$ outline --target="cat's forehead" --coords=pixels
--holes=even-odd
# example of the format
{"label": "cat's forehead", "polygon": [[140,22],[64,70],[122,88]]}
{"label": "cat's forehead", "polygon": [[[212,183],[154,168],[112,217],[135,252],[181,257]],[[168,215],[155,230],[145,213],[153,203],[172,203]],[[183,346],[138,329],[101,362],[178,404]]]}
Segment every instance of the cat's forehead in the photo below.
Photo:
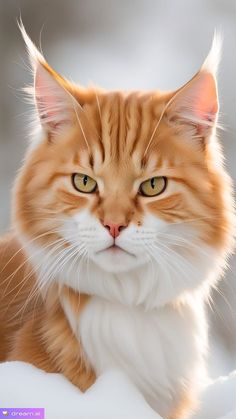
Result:
{"label": "cat's forehead", "polygon": [[89,101],[85,103],[79,115],[80,122],[75,133],[75,148],[79,165],[83,168],[91,168],[90,174],[109,179],[113,178],[113,184],[115,179],[129,178],[131,179],[155,175],[155,171],[164,167],[169,167],[200,159],[200,155],[190,141],[176,135],[176,129],[163,118],[163,110],[169,99],[169,93],[153,92],[114,92],[104,93],[93,92],[89,97]]}
{"label": "cat's forehead", "polygon": [[152,148],[152,157],[148,151],[148,146],[151,141],[161,137],[162,131],[157,133],[156,130],[161,114],[166,102],[166,96],[156,92],[143,93],[139,92],[110,92],[101,94],[94,94],[94,98],[87,104],[83,108],[84,116],[81,112],[81,121],[84,122],[84,131],[88,144],[87,150],[86,147],[81,158],[88,161],[88,155],[91,154],[92,164],[95,170],[110,171],[117,174],[126,170],[139,172],[146,166],[152,165],[155,153]]}

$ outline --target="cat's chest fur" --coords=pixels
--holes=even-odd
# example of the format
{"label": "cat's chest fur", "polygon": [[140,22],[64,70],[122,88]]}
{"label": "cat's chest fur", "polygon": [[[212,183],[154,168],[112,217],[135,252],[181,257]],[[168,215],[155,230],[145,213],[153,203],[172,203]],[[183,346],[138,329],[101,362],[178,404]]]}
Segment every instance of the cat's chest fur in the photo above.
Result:
{"label": "cat's chest fur", "polygon": [[194,313],[189,306],[180,310],[175,309],[171,305],[164,308],[147,311],[139,307],[127,307],[117,303],[107,301],[98,297],[92,297],[82,312],[79,320],[75,319],[67,306],[67,316],[73,329],[82,342],[83,348],[97,376],[110,368],[120,368],[125,371],[141,391],[149,403],[165,417],[169,415],[171,409],[179,398],[182,390],[181,382],[191,380],[191,374],[195,375],[195,365],[201,363],[201,351],[199,351],[199,344],[204,338]]}

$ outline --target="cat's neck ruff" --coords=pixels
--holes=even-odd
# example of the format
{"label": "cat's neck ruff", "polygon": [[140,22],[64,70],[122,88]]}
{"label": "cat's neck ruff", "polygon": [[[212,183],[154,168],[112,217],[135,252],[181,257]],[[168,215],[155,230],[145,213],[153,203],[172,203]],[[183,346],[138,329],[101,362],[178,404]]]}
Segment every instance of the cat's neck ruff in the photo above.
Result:
{"label": "cat's neck ruff", "polygon": [[146,311],[141,307],[131,307],[109,301],[99,297],[90,297],[79,317],[77,316],[65,294],[61,300],[62,307],[73,332],[82,345],[87,360],[94,370],[97,376],[110,369],[122,369],[130,378],[140,390],[152,407],[158,411],[163,417],[168,417],[182,393],[182,387],[181,380],[188,382],[194,379],[196,388],[200,385],[200,381],[204,376],[204,354],[207,344],[206,327],[201,327],[205,323],[204,306],[203,301],[199,296],[185,304],[174,305],[169,304],[164,307]]}

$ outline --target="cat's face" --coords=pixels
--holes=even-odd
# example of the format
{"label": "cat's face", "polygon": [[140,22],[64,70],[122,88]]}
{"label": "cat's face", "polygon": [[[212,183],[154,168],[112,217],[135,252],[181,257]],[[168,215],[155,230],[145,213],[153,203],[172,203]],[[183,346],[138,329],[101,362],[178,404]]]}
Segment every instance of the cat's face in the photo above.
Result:
{"label": "cat's face", "polygon": [[178,93],[138,93],[104,92],[94,89],[83,90],[63,80],[43,62],[37,62],[35,81],[35,92],[38,110],[44,132],[40,141],[28,154],[17,183],[15,197],[15,220],[18,228],[34,251],[37,245],[54,265],[54,271],[68,267],[74,272],[81,264],[97,266],[103,271],[112,273],[131,272],[147,265],[155,272],[167,272],[169,276],[182,278],[181,289],[197,286],[191,282],[191,268],[194,281],[199,267],[199,275],[211,269],[206,267],[208,259],[214,254],[221,255],[228,245],[230,224],[229,182],[222,168],[218,146],[212,136],[218,110],[215,77],[204,69]]}

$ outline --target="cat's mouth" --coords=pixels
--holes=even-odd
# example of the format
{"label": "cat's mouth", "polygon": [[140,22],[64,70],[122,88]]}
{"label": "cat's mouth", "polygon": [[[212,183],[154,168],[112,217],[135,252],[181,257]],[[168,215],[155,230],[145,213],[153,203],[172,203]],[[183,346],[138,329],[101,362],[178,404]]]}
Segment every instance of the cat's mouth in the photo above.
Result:
{"label": "cat's mouth", "polygon": [[105,252],[111,254],[115,254],[120,255],[125,254],[129,255],[133,257],[135,257],[135,255],[122,248],[116,244],[114,242],[114,244],[98,252],[98,253]]}
{"label": "cat's mouth", "polygon": [[126,250],[126,246],[123,247],[123,243],[120,247],[114,240],[112,244],[108,245],[102,249],[91,255],[93,261],[103,269],[108,272],[115,273],[122,272],[126,272],[137,267],[140,259],[135,254],[130,252],[128,247]]}

